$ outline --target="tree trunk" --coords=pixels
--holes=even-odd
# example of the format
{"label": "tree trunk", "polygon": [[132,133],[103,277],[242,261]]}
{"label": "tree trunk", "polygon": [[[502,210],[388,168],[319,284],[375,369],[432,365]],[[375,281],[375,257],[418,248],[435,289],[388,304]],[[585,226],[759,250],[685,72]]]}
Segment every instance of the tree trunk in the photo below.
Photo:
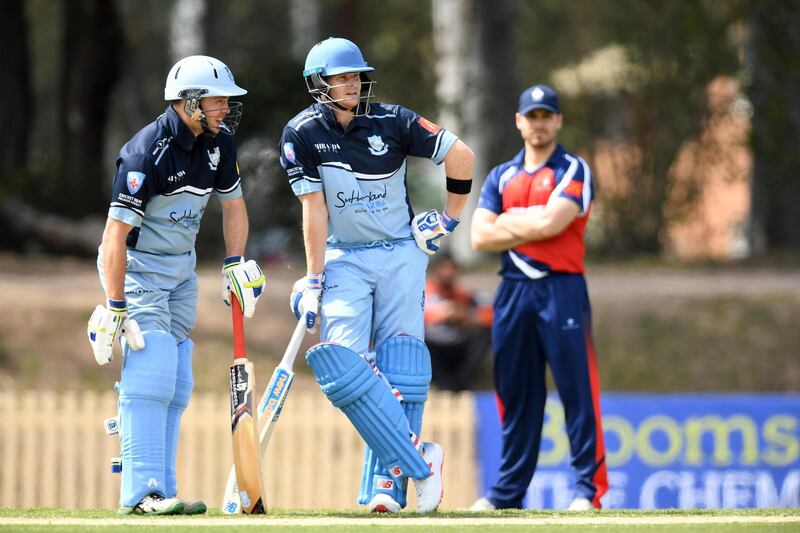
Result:
{"label": "tree trunk", "polygon": [[748,50],[751,83],[748,92],[753,108],[751,141],[754,160],[752,185],[750,243],[753,254],[782,250],[800,251],[800,212],[797,208],[795,199],[800,195],[800,152],[797,148],[800,137],[800,16],[800,0],[786,0],[778,2],[752,2],[750,13],[750,40]]}
{"label": "tree trunk", "polygon": [[516,3],[511,0],[498,0],[488,3],[477,0],[437,0],[432,3],[432,16],[435,48],[437,57],[437,95],[441,110],[439,121],[441,125],[457,134],[475,152],[476,160],[473,172],[473,187],[458,230],[450,239],[452,254],[460,261],[470,262],[477,257],[470,244],[470,232],[471,216],[477,205],[481,187],[489,169],[511,157],[521,144],[513,122],[518,92],[521,88],[517,75],[515,51],[517,47],[515,24]]}
{"label": "tree trunk", "polygon": [[120,62],[124,36],[115,3],[103,0],[73,0],[65,11],[60,123],[62,142],[61,171],[61,190],[71,191],[69,202],[64,202],[58,210],[70,216],[77,217],[92,213],[104,212],[108,202],[102,183],[110,177],[103,171],[104,131],[108,117],[119,104],[110,104],[111,90],[121,72]]}
{"label": "tree trunk", "polygon": [[[185,57],[193,55],[205,55],[206,38],[204,33],[206,16],[208,9],[207,0],[176,0],[170,18],[170,56],[172,64]],[[224,63],[226,59],[220,58]]]}
{"label": "tree trunk", "polygon": [[28,26],[25,17],[25,2],[21,0],[10,0],[3,3],[3,14],[0,18],[0,68],[4,81],[0,86],[0,100],[5,104],[3,112],[4,123],[3,127],[6,133],[0,146],[0,177],[6,184],[16,175],[24,171],[27,165],[29,146],[28,132],[33,111],[33,102],[31,94],[31,82],[28,37]]}
{"label": "tree trunk", "polygon": [[313,46],[323,38],[320,32],[320,15],[321,9],[319,0],[293,0],[289,6],[289,21],[291,28],[291,52],[294,59],[303,64],[308,53]]}

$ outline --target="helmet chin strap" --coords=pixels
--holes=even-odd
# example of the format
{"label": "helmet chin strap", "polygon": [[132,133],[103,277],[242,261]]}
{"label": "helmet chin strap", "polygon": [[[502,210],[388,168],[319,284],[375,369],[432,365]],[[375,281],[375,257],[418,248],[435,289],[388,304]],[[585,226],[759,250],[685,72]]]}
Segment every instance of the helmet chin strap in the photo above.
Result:
{"label": "helmet chin strap", "polygon": [[184,110],[191,119],[200,123],[204,132],[213,133],[209,128],[206,117],[200,105],[202,95],[209,91],[205,89],[189,89],[184,91],[181,95],[184,99]]}

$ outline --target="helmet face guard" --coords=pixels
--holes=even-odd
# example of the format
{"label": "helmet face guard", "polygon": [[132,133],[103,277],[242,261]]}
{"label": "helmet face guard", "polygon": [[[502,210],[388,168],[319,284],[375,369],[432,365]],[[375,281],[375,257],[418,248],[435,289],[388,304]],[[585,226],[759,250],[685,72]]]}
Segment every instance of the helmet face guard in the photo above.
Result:
{"label": "helmet face guard", "polygon": [[[193,120],[199,121],[206,131],[211,131],[207,121],[206,112],[216,110],[202,109],[200,103],[202,99],[207,91],[204,89],[189,89],[182,92],[181,96],[184,100],[184,110],[189,117]],[[229,101],[227,105],[228,111],[219,126],[219,132],[230,135],[234,135],[241,121],[243,106],[241,102],[235,101]]]}
{"label": "helmet face guard", "polygon": [[375,96],[373,89],[376,82],[370,79],[365,72],[360,72],[360,77],[361,87],[359,97],[359,102],[355,109],[348,108],[340,104],[344,99],[333,99],[330,95],[331,89],[345,86],[349,84],[330,85],[325,78],[320,72],[313,72],[304,77],[308,91],[314,99],[316,101],[334,110],[350,114],[355,117],[363,116],[369,113],[370,103],[370,99]]}

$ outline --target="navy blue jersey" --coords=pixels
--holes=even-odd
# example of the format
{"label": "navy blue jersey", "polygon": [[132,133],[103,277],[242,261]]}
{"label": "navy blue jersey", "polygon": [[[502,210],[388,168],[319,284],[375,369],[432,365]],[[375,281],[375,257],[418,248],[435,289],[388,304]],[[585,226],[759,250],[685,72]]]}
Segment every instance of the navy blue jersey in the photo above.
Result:
{"label": "navy blue jersey", "polygon": [[336,121],[333,112],[326,106],[316,103],[295,116],[284,129],[280,144],[282,165],[286,171],[294,193],[298,196],[317,191],[324,191],[329,214],[329,244],[357,245],[382,240],[404,239],[411,236],[410,222],[413,217],[406,188],[406,159],[408,155],[430,159],[437,164],[441,163],[458,137],[402,106],[377,103],[370,105],[370,114],[354,118],[344,131]]}
{"label": "navy blue jersey", "polygon": [[171,105],[164,114],[138,132],[120,150],[117,160],[117,170],[114,179],[109,217],[134,226],[127,239],[128,248],[159,254],[182,254],[193,249],[196,237],[209,196],[213,193],[222,199],[235,199],[242,195],[234,141],[232,136],[203,134],[196,137],[182,121]]}

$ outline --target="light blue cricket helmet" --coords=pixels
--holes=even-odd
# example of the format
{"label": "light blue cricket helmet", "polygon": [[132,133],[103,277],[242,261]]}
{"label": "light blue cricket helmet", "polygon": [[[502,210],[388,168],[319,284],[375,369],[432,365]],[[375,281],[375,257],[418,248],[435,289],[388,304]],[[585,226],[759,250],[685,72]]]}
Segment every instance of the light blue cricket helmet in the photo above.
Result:
{"label": "light blue cricket helmet", "polygon": [[[348,39],[331,37],[314,45],[307,55],[303,75],[309,92],[316,101],[337,110],[350,112],[355,116],[365,115],[369,109],[369,101],[374,95],[372,89],[374,82],[365,74],[375,70],[367,64],[358,46]],[[358,107],[355,111],[344,107],[338,101],[331,98],[329,92],[332,87],[325,78],[340,74],[353,72],[360,73],[361,84],[361,90]]]}
{"label": "light blue cricket helmet", "polygon": [[366,63],[358,46],[350,40],[342,38],[331,37],[312,46],[307,56],[303,73],[304,78],[316,74],[323,76],[330,76],[338,74],[353,72],[369,72],[375,70]]}

